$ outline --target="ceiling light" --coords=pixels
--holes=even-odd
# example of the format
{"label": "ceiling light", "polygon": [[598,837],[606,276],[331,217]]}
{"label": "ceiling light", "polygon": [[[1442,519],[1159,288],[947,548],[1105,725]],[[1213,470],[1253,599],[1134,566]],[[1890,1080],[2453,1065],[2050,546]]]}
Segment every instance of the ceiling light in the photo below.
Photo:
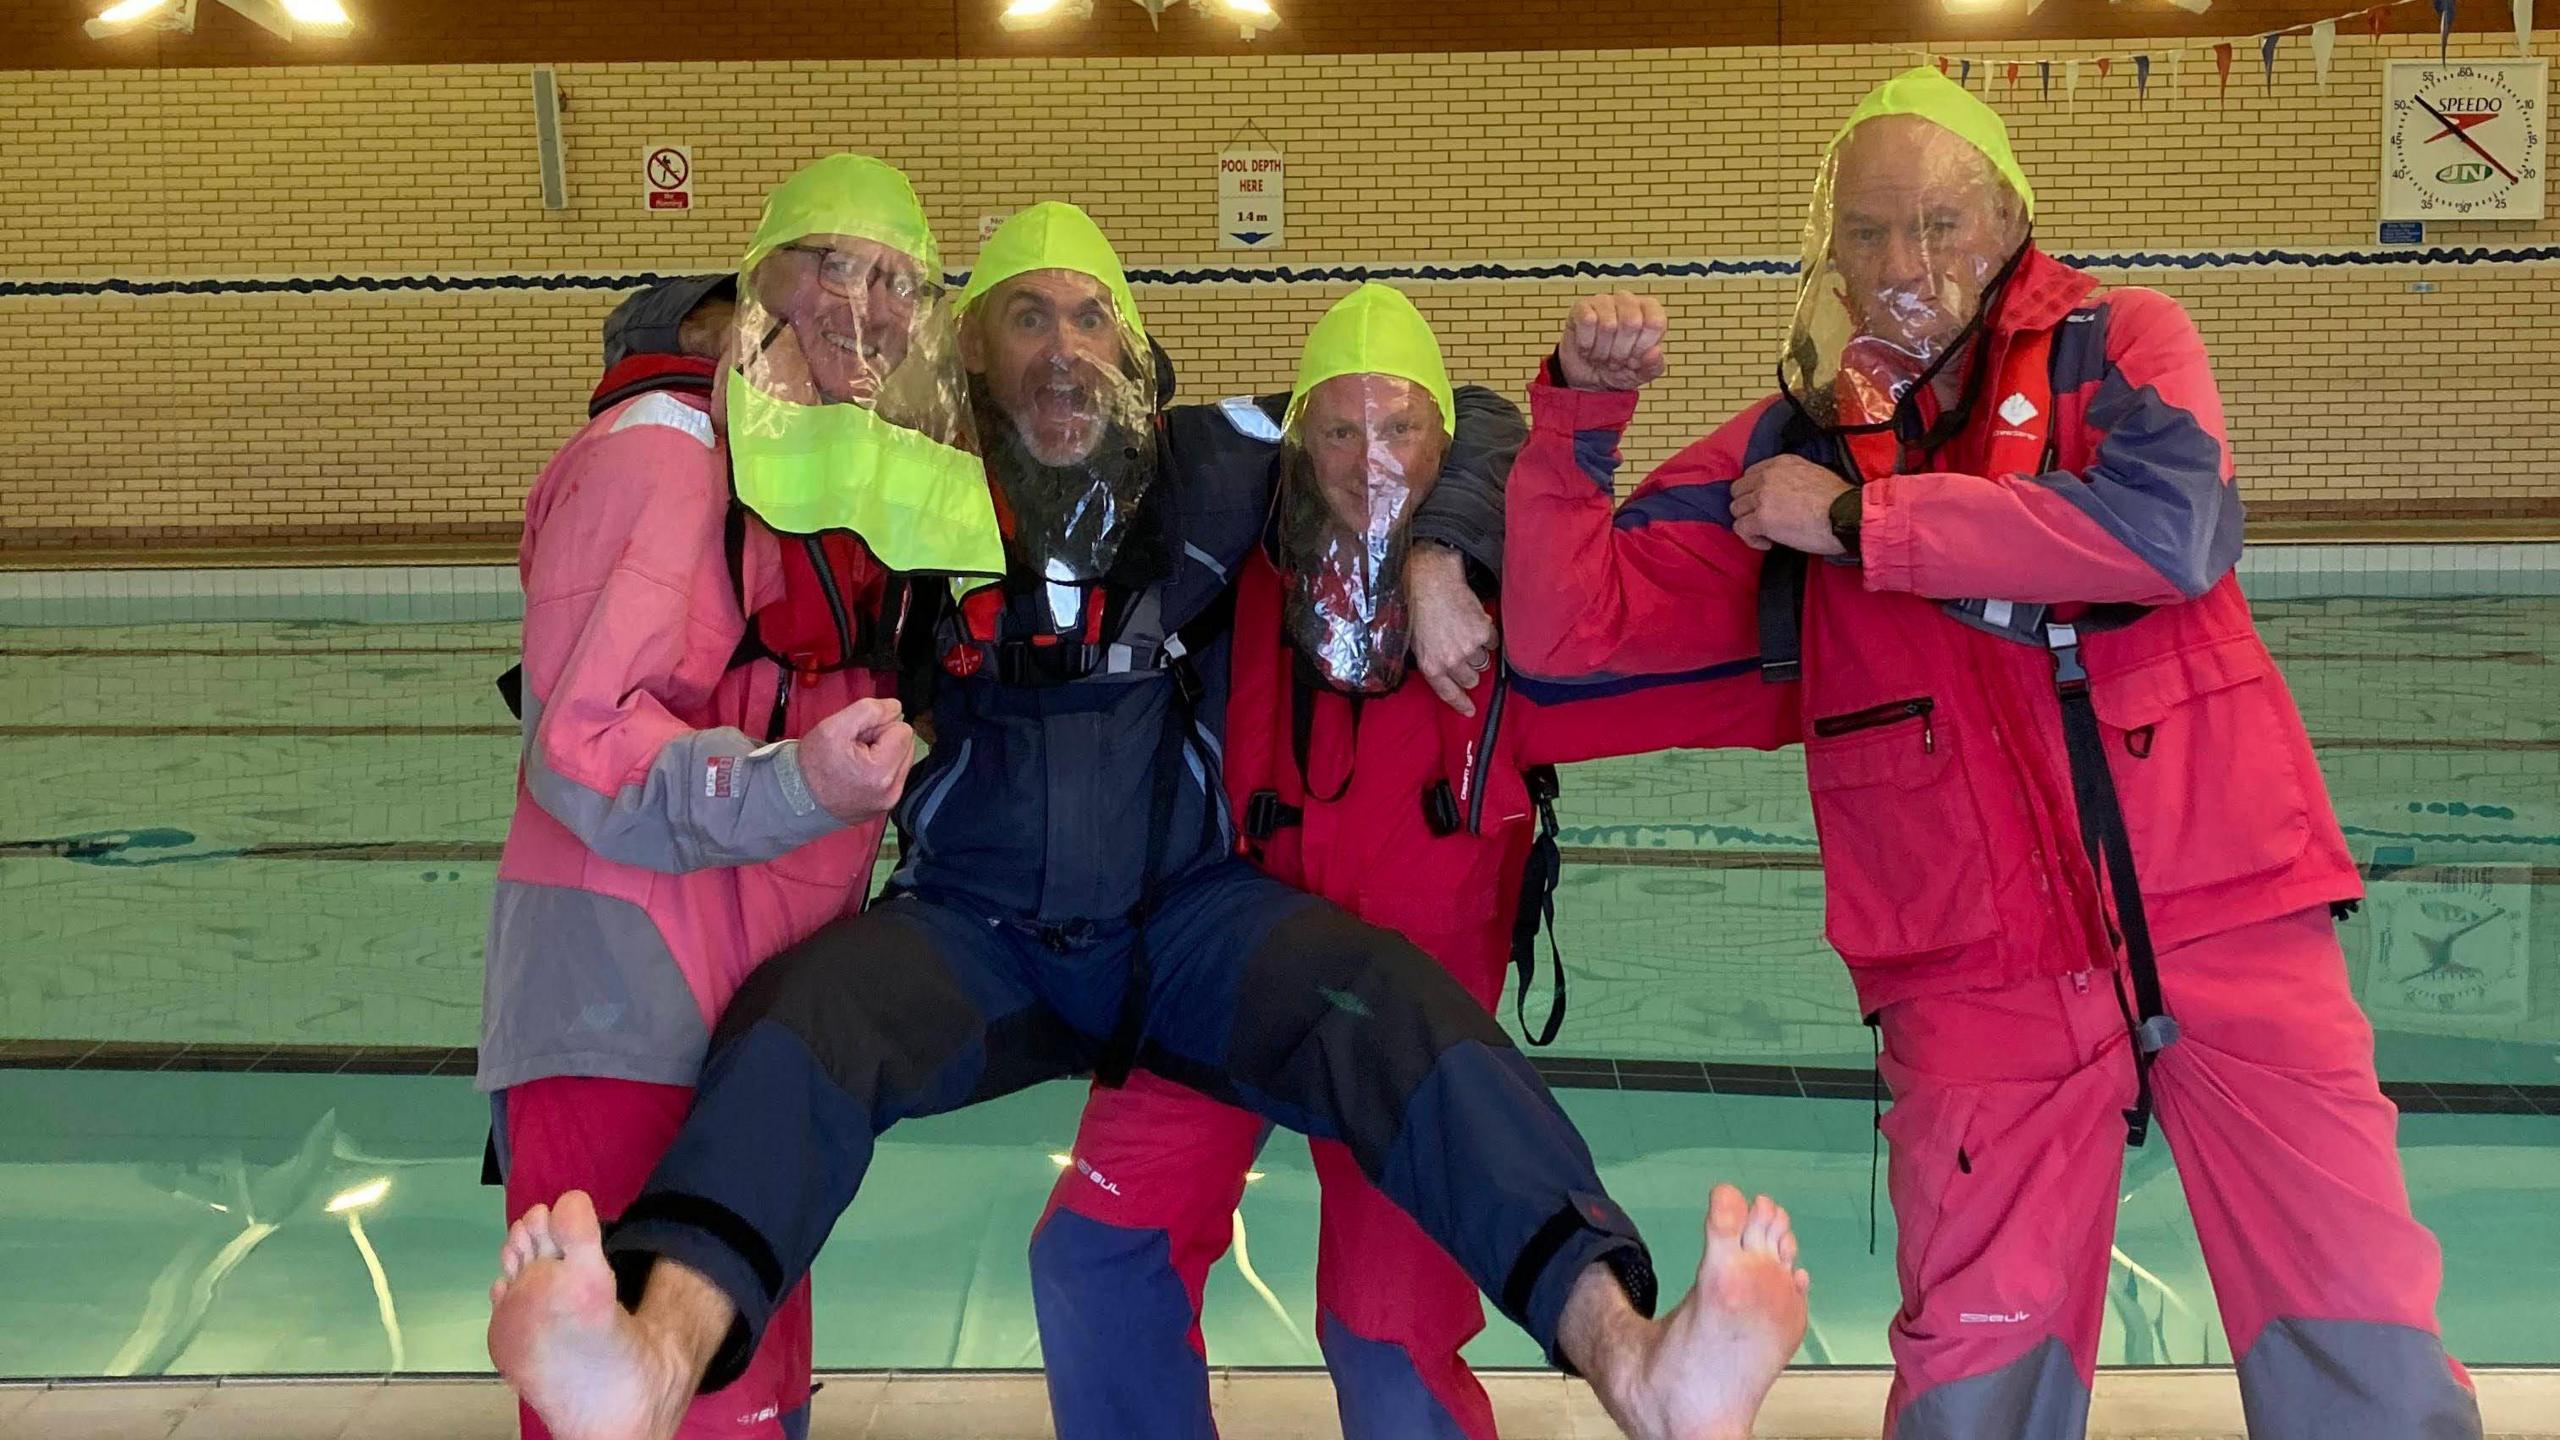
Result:
{"label": "ceiling light", "polygon": [[92,38],[105,38],[148,26],[162,29],[183,30],[192,29],[194,0],[119,0],[102,13],[84,23],[83,31]]}
{"label": "ceiling light", "polygon": [[1278,13],[1268,0],[1218,0],[1219,7],[1229,19],[1239,23],[1242,38],[1250,42],[1260,30],[1274,28],[1279,22]]}
{"label": "ceiling light", "polygon": [[1005,29],[1017,31],[1036,28],[1062,18],[1081,19],[1090,17],[1093,0],[1011,0],[999,15],[999,22]]}
{"label": "ceiling light", "polygon": [[298,25],[318,27],[346,27],[353,23],[340,0],[280,0],[288,17]]}

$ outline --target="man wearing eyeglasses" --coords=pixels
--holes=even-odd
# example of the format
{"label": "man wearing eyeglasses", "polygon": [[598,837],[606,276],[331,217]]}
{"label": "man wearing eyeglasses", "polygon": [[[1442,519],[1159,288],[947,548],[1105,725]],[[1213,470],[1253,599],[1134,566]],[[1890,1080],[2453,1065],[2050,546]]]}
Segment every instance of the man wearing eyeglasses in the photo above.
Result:
{"label": "man wearing eyeglasses", "polygon": [[[519,568],[527,597],[517,699],[524,739],[515,814],[500,867],[488,944],[479,1086],[493,1097],[493,1157],[504,1181],[510,1222],[569,1188],[588,1191],[608,1216],[626,1207],[684,1119],[716,1016],[761,961],[864,903],[886,812],[901,794],[913,740],[888,689],[907,596],[919,577],[994,573],[1002,558],[973,443],[930,231],[904,176],[870,158],[838,154],[799,171],[772,194],[748,257],[735,274],[672,281],[635,297],[614,313],[589,425],[552,460],[530,495]],[[811,1322],[805,1285],[786,1298],[737,1384],[688,1408],[676,1433],[690,1437],[794,1437],[805,1433]],[[525,1409],[527,1440],[550,1433]]]}
{"label": "man wearing eyeglasses", "polygon": [[[936,629],[945,680],[932,705],[937,743],[900,807],[902,865],[882,904],[828,926],[758,970],[722,1017],[691,1114],[609,1236],[578,1192],[527,1213],[504,1250],[489,1339],[500,1373],[570,1440],[667,1436],[696,1397],[733,1387],[871,1168],[877,1137],[900,1120],[947,1112],[1089,1069],[1107,1085],[1143,1070],[1346,1147],[1363,1172],[1555,1359],[1589,1376],[1611,1414],[1641,1440],[1737,1440],[1804,1331],[1804,1289],[1785,1212],[1718,1187],[1695,1291],[1658,1323],[1650,1256],[1562,1110],[1481,1004],[1413,943],[1264,873],[1239,856],[1220,775],[1237,577],[1266,527],[1280,423],[1256,400],[1162,410],[1169,369],[1149,340],[1119,259],[1089,216],[1047,203],[1022,212],[989,239],[958,305],[1007,563],[1001,583],[971,592]],[[1415,516],[1416,536],[1435,503],[1508,467],[1518,420],[1496,396],[1457,393],[1443,422],[1456,442]],[[1146,1394],[1149,1418],[1209,1434],[1204,1392]]]}

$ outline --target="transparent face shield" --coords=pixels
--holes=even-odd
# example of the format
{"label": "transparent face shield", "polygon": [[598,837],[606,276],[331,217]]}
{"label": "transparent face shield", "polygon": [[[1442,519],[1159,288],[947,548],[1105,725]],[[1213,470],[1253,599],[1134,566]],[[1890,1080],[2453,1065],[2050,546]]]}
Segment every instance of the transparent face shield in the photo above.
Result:
{"label": "transparent face shield", "polygon": [[[740,287],[732,361],[738,377],[761,396],[798,407],[855,406],[892,425],[948,443],[969,444],[973,426],[948,295],[919,259],[872,239],[817,234],[777,247],[761,258]],[[788,413],[769,409],[762,413],[776,424]]]}
{"label": "transparent face shield", "polygon": [[1892,425],[1902,407],[1964,355],[2025,249],[2029,231],[2026,207],[1986,156],[1957,134],[1916,115],[1893,114],[1859,123],[1827,154],[1804,229],[1800,290],[1780,371],[1781,387],[1815,424],[1832,432],[1850,432]]}
{"label": "transparent face shield", "polygon": [[975,300],[962,328],[964,355],[993,483],[1006,517],[1008,558],[1017,573],[1058,584],[1097,583],[1110,575],[1132,536],[1134,518],[1156,474],[1156,375],[1151,349],[1137,329],[1123,318],[1106,283],[1081,271],[1056,268],[1027,271],[1004,281]]}
{"label": "transparent face shield", "polygon": [[1002,568],[950,300],[926,259],[872,237],[816,232],[759,248],[741,274],[721,405],[740,500],[784,535],[852,531],[889,568],[913,573],[993,576]]}
{"label": "transparent face shield", "polygon": [[1310,390],[1283,440],[1276,534],[1278,560],[1287,584],[1283,618],[1289,640],[1329,686],[1350,694],[1377,694],[1392,690],[1402,681],[1412,638],[1403,580],[1412,541],[1412,517],[1439,473],[1449,441],[1433,394],[1413,381],[1380,374],[1353,374],[1329,379]]}

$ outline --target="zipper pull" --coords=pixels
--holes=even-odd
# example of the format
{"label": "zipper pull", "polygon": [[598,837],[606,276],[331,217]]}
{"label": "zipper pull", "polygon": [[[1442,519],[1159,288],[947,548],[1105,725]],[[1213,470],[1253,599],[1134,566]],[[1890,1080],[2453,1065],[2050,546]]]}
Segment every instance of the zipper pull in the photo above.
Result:
{"label": "zipper pull", "polygon": [[1924,710],[1921,713],[1924,754],[1934,754],[1934,727],[1930,711]]}

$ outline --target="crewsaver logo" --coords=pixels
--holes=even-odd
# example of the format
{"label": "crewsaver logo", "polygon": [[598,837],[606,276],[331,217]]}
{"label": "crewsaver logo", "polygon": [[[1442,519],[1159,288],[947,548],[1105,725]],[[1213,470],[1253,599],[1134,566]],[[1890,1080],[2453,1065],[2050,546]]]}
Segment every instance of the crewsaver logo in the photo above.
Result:
{"label": "crewsaver logo", "polygon": [[1997,412],[2000,418],[2013,427],[2024,425],[2038,415],[2037,407],[2022,393],[2014,393],[2003,402]]}
{"label": "crewsaver logo", "polygon": [[1971,1325],[1978,1324],[1998,1324],[2002,1325],[2023,1323],[2031,1318],[2030,1312],[2020,1311],[2006,1314],[1971,1312],[1962,1312],[1959,1317],[1960,1323]]}

